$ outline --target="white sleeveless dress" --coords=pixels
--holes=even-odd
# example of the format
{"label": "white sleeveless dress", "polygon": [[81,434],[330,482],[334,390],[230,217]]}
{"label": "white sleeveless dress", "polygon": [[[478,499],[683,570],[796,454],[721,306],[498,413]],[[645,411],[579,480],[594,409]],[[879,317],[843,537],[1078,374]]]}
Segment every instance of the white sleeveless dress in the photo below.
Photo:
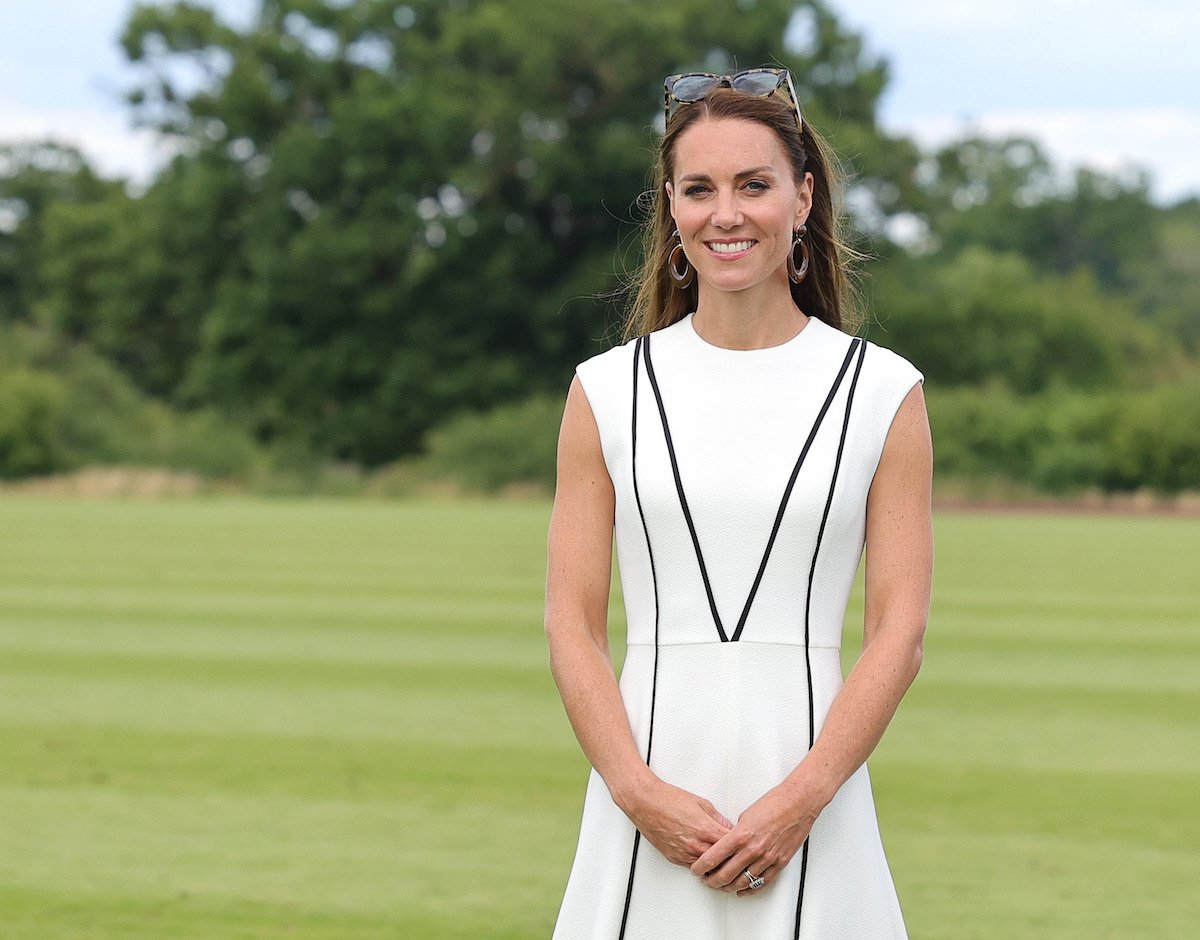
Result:
{"label": "white sleeveless dress", "polygon": [[[576,369],[598,425],[605,462],[616,493],[615,538],[629,630],[620,690],[639,749],[658,777],[708,799],[731,821],[789,774],[804,757],[842,683],[839,651],[844,613],[864,548],[866,498],[893,416],[922,374],[904,357],[812,318],[796,337],[780,346],[732,351],[701,340],[689,315],[672,325],[584,361]],[[588,781],[578,846],[554,934],[555,940],[717,940],[894,940],[907,935],[880,837],[866,764],[852,775],[821,814],[803,848],[770,886],[742,897],[711,890],[686,868],[670,863],[637,832],[593,769]]]}

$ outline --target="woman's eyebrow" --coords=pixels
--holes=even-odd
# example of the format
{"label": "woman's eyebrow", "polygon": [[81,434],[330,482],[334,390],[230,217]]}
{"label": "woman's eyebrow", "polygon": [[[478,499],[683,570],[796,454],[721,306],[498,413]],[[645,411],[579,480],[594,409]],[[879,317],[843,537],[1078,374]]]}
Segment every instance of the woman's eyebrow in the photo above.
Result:
{"label": "woman's eyebrow", "polygon": [[[761,166],[749,169],[736,173],[734,179],[739,179],[754,175],[763,174],[773,174],[775,170],[770,166]],[[681,182],[698,181],[711,181],[711,177],[705,174],[690,174],[681,178]]]}

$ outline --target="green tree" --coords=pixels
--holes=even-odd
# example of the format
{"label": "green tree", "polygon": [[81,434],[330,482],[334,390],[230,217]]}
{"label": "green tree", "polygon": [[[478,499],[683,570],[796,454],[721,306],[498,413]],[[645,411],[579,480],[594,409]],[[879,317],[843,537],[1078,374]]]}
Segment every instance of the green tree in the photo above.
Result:
{"label": "green tree", "polygon": [[1144,315],[1157,323],[1180,340],[1193,356],[1200,356],[1200,198],[1182,201],[1157,217],[1158,236],[1155,242],[1158,249],[1154,254],[1140,258],[1130,266],[1134,284],[1131,291]]}
{"label": "green tree", "polygon": [[1082,168],[1065,180],[1034,140],[1023,138],[990,139],[971,137],[947,145],[922,160],[916,172],[922,193],[915,205],[927,220],[937,246],[945,256],[954,256],[970,245],[1023,255],[1040,271],[1066,275],[1083,266],[1091,270],[1101,287],[1124,292],[1133,286],[1137,267],[1160,252],[1158,220],[1162,212],[1151,201],[1149,177],[1139,172],[1109,175]]}
{"label": "green tree", "polygon": [[83,338],[121,367],[141,388],[153,394],[177,399],[179,404],[196,404],[180,394],[180,387],[200,347],[203,324],[214,304],[214,292],[238,257],[232,249],[240,182],[231,168],[212,160],[180,160],[165,170],[144,195],[133,199],[117,188],[88,203],[57,202],[47,208],[41,265],[45,318],[73,338]]}
{"label": "green tree", "polygon": [[[607,338],[602,297],[621,283],[613,253],[628,242],[651,157],[663,75],[681,68],[741,65],[780,61],[800,75],[810,119],[863,150],[885,152],[874,129],[875,105],[886,74],[822,3],[758,0],[716,6],[696,0],[637,3],[603,0],[581,6],[571,0],[415,0],[411,2],[264,0],[254,23],[239,32],[197,4],[141,5],[133,11],[121,41],[143,76],[131,99],[138,119],[174,140],[181,153],[144,200],[141,238],[171,246],[134,287],[152,299],[103,313],[113,326],[111,350],[144,334],[160,309],[176,310],[173,339],[187,360],[171,392],[180,402],[211,401],[242,415],[264,437],[302,435],[336,456],[378,463],[417,448],[425,430],[452,415],[544,390],[561,393],[571,366]],[[170,386],[181,366],[169,356],[165,373],[151,374],[158,353],[124,361],[148,388]],[[180,192],[208,193],[219,211],[188,201]],[[783,45],[790,23],[799,38],[791,51]]]}
{"label": "green tree", "polygon": [[50,141],[0,146],[0,323],[33,319],[35,304],[42,291],[42,266],[47,253],[45,242],[46,215],[57,208],[68,212],[119,191],[121,185],[99,178],[79,150]]}
{"label": "green tree", "polygon": [[1187,366],[1174,348],[1155,329],[1140,321],[1127,300],[1104,293],[1086,268],[1065,276],[1039,273],[1029,261],[1015,253],[998,254],[975,246],[946,262],[939,257],[882,267],[872,280],[872,305],[884,334],[879,341],[917,362],[933,385],[977,385],[998,381],[1019,394],[1033,394],[1058,386],[1091,388],[1143,386],[1165,376],[1177,375]]}

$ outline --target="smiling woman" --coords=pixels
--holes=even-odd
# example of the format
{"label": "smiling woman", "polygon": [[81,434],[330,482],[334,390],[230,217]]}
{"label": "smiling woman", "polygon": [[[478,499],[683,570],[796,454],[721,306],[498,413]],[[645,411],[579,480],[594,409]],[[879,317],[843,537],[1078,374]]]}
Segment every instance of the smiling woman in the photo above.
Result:
{"label": "smiling woman", "polygon": [[[813,176],[806,172],[798,184],[792,177],[785,148],[771,129],[753,120],[730,118],[701,122],[680,138],[676,148],[677,167],[692,170],[679,175],[680,193],[669,179],[665,184],[679,242],[702,282],[727,291],[751,291],[788,302],[785,279],[773,286],[769,279],[787,278],[786,261],[811,209]],[[766,320],[771,312],[756,302],[754,306]],[[778,320],[785,325],[793,318],[783,317]]]}
{"label": "smiling woman", "polygon": [[[579,364],[567,398],[558,451],[558,480],[549,536],[546,619],[552,670],[579,741],[592,766],[576,855],[558,920],[555,938],[805,938],[809,940],[899,940],[906,929],[882,846],[866,762],[920,666],[932,574],[931,443],[918,370],[901,356],[847,332],[851,317],[829,158],[781,77],[746,87],[739,76],[697,76],[683,101],[671,96],[680,75],[667,80],[668,120],[660,151],[645,263],[624,344]],[[867,553],[863,654],[843,682],[840,664],[842,620],[865,546]],[[609,654],[607,606],[614,536],[626,609],[628,646],[618,683]]]}
{"label": "smiling woman", "polygon": [[[798,103],[789,106],[783,94],[756,97],[718,86],[699,103],[677,106],[662,141],[655,176],[654,202],[645,232],[645,261],[623,339],[659,329],[694,311],[715,330],[729,318],[701,313],[700,306],[715,308],[725,295],[709,291],[700,304],[706,278],[693,276],[714,256],[740,261],[739,251],[757,252],[756,268],[775,272],[775,282],[753,279],[754,293],[740,297],[738,322],[796,321],[799,311],[851,333],[859,326],[847,265],[861,256],[849,248],[843,235],[844,217],[836,205],[842,188],[835,158],[823,140],[802,117]],[[763,336],[723,337],[730,344],[763,345],[773,337]],[[770,311],[755,299],[766,296],[781,309]],[[685,257],[690,268],[682,278],[670,276],[681,272]],[[737,242],[755,241],[749,250]]]}

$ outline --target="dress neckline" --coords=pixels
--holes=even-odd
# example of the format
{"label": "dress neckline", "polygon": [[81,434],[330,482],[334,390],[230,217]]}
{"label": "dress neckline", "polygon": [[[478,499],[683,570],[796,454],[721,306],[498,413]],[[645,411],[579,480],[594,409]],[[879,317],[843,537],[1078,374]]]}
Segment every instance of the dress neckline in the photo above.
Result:
{"label": "dress neckline", "polygon": [[681,331],[689,340],[693,346],[707,351],[711,354],[733,360],[759,360],[787,354],[807,343],[823,324],[818,318],[810,316],[803,329],[790,339],[780,344],[770,346],[747,349],[738,349],[719,346],[709,342],[699,335],[694,326],[695,311],[689,313],[680,321]]}

